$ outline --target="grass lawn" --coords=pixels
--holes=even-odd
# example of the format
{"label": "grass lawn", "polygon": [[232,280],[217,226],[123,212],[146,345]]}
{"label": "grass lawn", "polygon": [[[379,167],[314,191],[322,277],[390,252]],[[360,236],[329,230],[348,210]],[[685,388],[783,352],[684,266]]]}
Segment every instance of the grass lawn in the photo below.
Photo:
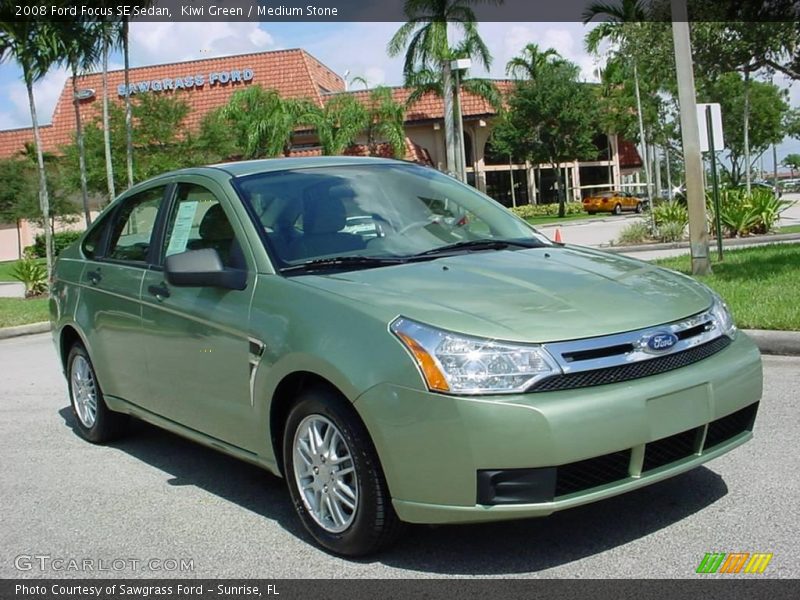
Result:
{"label": "grass lawn", "polygon": [[[713,275],[696,278],[719,293],[727,302],[739,327],[744,328],[800,331],[800,244],[774,244],[750,248],[726,251],[723,262],[716,261],[714,252],[712,261]],[[690,274],[690,257],[688,255],[654,261],[658,265]]]}
{"label": "grass lawn", "polygon": [[[0,282],[16,282],[17,280],[12,277],[11,273],[15,265],[19,261],[6,261],[4,262],[0,262]],[[38,259],[37,263],[38,262],[43,265],[46,264],[46,259]]]}
{"label": "grass lawn", "polygon": [[559,218],[556,216],[551,216],[531,217],[524,220],[535,226],[550,225],[579,220],[589,219],[601,217],[608,217],[613,215],[602,213],[594,215],[590,215],[587,213],[579,213],[577,214],[568,215],[563,218]]}
{"label": "grass lawn", "polygon": [[800,233],[800,225],[792,225],[788,226],[785,226],[780,228],[779,233],[783,234],[794,233]]}
{"label": "grass lawn", "polygon": [[0,298],[0,327],[7,327],[40,322],[49,320],[48,303],[48,298],[40,298],[28,300],[13,298]]}

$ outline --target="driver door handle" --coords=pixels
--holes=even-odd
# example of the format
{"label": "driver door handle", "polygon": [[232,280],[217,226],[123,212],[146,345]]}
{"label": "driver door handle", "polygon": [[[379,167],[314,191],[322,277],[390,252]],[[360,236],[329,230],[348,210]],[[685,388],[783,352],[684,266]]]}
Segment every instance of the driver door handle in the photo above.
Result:
{"label": "driver door handle", "polygon": [[163,283],[159,285],[152,285],[148,286],[148,292],[155,296],[159,301],[163,301],[163,299],[168,298],[170,294],[169,290],[166,285]]}

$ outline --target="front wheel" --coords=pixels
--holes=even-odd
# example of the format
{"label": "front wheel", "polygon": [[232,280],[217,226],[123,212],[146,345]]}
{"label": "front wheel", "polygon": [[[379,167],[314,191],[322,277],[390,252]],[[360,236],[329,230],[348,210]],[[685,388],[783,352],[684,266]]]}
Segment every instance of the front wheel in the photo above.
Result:
{"label": "front wheel", "polygon": [[318,543],[334,553],[350,556],[362,556],[376,551],[392,542],[399,533],[401,524],[392,506],[386,483],[374,448],[365,428],[346,401],[325,388],[317,388],[302,394],[290,412],[285,426],[283,446],[284,470],[293,504],[305,527]]}
{"label": "front wheel", "polygon": [[128,421],[127,415],[111,411],[107,407],[90,358],[84,347],[78,343],[71,348],[67,361],[67,368],[71,406],[76,420],[77,430],[84,439],[94,443],[102,443],[110,441],[120,436],[124,431]]}

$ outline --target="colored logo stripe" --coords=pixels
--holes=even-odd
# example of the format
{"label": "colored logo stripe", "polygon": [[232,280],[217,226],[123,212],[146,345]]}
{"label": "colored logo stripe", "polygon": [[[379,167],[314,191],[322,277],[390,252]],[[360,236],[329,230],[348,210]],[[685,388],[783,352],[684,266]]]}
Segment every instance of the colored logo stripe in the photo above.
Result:
{"label": "colored logo stripe", "polygon": [[735,574],[744,571],[744,573],[763,573],[774,555],[770,553],[706,553],[697,568],[695,572],[704,574],[723,573]]}

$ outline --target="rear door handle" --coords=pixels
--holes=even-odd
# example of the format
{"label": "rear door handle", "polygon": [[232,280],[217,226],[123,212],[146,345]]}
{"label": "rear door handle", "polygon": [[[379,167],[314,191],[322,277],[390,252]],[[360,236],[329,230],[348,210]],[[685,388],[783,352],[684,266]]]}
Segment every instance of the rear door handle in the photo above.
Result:
{"label": "rear door handle", "polygon": [[148,286],[148,292],[155,296],[160,302],[165,298],[169,298],[170,294],[169,290],[163,282],[161,285],[152,285]]}
{"label": "rear door handle", "polygon": [[94,271],[88,271],[86,275],[87,279],[94,285],[97,285],[102,278],[102,276],[99,267]]}

